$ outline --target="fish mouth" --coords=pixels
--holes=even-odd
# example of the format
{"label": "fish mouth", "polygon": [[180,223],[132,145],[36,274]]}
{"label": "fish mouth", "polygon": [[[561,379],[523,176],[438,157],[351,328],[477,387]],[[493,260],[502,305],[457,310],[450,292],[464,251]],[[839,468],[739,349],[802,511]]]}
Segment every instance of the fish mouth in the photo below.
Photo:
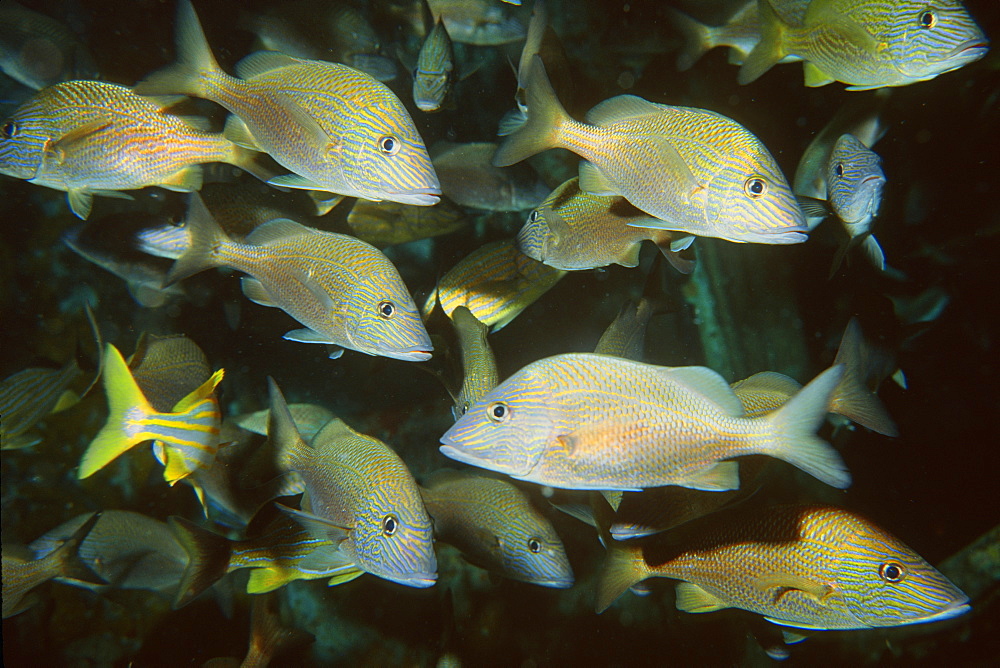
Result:
{"label": "fish mouth", "polygon": [[441,189],[436,187],[424,188],[408,190],[403,192],[392,192],[384,193],[383,197],[401,203],[422,206],[432,206],[440,201]]}
{"label": "fish mouth", "polygon": [[444,438],[448,437],[446,433],[442,438],[442,444],[438,450],[445,456],[457,461],[479,467],[481,467],[481,460],[474,456],[464,452],[444,442]]}
{"label": "fish mouth", "polygon": [[432,358],[433,346],[428,342],[427,344],[410,348],[388,351],[380,351],[377,355],[405,361],[426,361]]}
{"label": "fish mouth", "polygon": [[756,232],[753,237],[745,240],[752,242],[775,245],[787,245],[801,243],[805,242],[808,238],[808,227],[800,225],[796,226],[779,229],[769,229]]}
{"label": "fish mouth", "polygon": [[926,623],[940,621],[953,618],[961,615],[971,610],[971,606],[967,603],[968,599],[955,601],[947,607],[937,612],[930,615],[914,619],[911,623]]}
{"label": "fish mouth", "polygon": [[387,574],[380,575],[385,579],[407,586],[418,588],[425,588],[435,585],[437,578],[437,573],[433,572],[427,573],[395,574],[391,575]]}
{"label": "fish mouth", "polygon": [[965,59],[977,59],[982,57],[989,50],[989,42],[981,39],[974,39],[961,43],[951,51],[945,55],[944,59],[960,58]]}
{"label": "fish mouth", "polygon": [[532,584],[548,587],[565,589],[573,586],[575,582],[574,578],[570,577],[566,578],[542,579],[533,579],[529,581]]}

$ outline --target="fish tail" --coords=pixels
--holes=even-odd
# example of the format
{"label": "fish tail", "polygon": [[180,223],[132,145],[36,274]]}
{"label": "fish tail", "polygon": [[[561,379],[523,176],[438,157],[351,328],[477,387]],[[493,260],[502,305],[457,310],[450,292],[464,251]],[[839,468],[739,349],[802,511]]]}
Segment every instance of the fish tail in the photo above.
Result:
{"label": "fish tail", "polygon": [[213,81],[224,75],[213,55],[197,15],[190,0],[179,0],[177,18],[177,62],[150,75],[135,86],[134,91],[139,94],[181,94],[204,98]]}
{"label": "fish tail", "polygon": [[168,521],[172,531],[189,555],[189,560],[178,587],[173,603],[173,608],[178,609],[187,604],[220,579],[228,572],[231,554],[231,542],[225,537],[205,529],[182,517],[172,516]]}
{"label": "fish tail", "polygon": [[78,552],[79,547],[93,528],[101,516],[101,512],[96,512],[78,529],[55,550],[44,559],[50,559],[59,576],[99,585],[108,585],[106,581],[98,575],[80,559]]}
{"label": "fish tail", "polygon": [[713,37],[713,28],[700,22],[688,15],[671,7],[666,7],[668,18],[682,35],[684,42],[678,54],[676,64],[678,71],[687,71],[709,50],[716,46]]}
{"label": "fish tail", "polygon": [[835,365],[818,376],[801,390],[776,412],[765,418],[771,425],[775,439],[767,454],[783,460],[838,489],[847,488],[851,482],[851,477],[838,453],[827,443],[814,434],[824,420],[829,410],[830,398],[844,374],[844,365]]}
{"label": "fish tail", "polygon": [[143,420],[158,414],[143,394],[119,351],[110,343],[105,346],[103,377],[109,408],[109,416],[104,426],[87,448],[79,466],[78,479],[87,478],[136,445],[152,438],[142,427]]}
{"label": "fish tail", "polygon": [[190,232],[190,245],[173,264],[164,281],[164,288],[168,287],[183,279],[209,268],[223,264],[216,256],[217,247],[230,240],[225,232],[221,229],[205,206],[200,196],[195,193],[190,196],[186,222]]}
{"label": "fish tail", "polygon": [[843,377],[834,390],[830,405],[831,411],[840,414],[854,422],[882,434],[893,437],[898,436],[898,428],[881,401],[875,393],[869,390],[869,383],[880,380],[881,371],[887,366],[884,357],[865,343],[858,321],[852,317],[845,331],[834,364],[843,364],[845,368]]}
{"label": "fish tail", "polygon": [[527,104],[527,117],[524,125],[509,135],[494,154],[492,162],[496,166],[507,166],[512,165],[538,153],[558,145],[559,128],[569,117],[558,100],[549,80],[540,57],[535,56],[530,64],[526,80]]}
{"label": "fish tail", "polygon": [[641,548],[611,540],[605,542],[608,547],[604,565],[602,570],[598,577],[595,605],[595,610],[598,614],[604,611],[620,596],[631,587],[647,578],[649,574],[642,556]]}
{"label": "fish tail", "polygon": [[784,35],[788,26],[776,11],[769,0],[757,0],[761,34],[761,39],[748,55],[739,72],[738,77],[739,84],[744,85],[754,81],[776,64],[785,56],[784,43]]}
{"label": "fish tail", "polygon": [[297,460],[304,449],[308,448],[297,429],[282,393],[276,382],[269,376],[270,408],[268,419],[267,433],[269,441],[274,444],[276,452],[276,463],[281,470],[293,470]]}

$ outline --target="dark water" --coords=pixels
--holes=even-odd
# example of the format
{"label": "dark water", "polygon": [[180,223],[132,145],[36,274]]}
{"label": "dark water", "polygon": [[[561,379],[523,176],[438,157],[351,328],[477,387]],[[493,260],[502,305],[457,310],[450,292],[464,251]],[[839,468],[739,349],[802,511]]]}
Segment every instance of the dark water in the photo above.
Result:
{"label": "dark water", "polygon": [[[716,257],[708,282],[727,335],[724,353],[706,352],[698,330],[698,291],[687,277],[668,273],[664,288],[665,312],[654,317],[647,338],[646,361],[671,365],[710,364],[731,381],[766,368],[807,380],[831,363],[846,321],[857,315],[866,331],[896,353],[909,387],[886,381],[879,393],[902,432],[895,440],[857,428],[834,439],[855,480],[847,492],[835,492],[786,469],[761,502],[812,499],[840,505],[876,519],[933,564],[940,564],[1000,522],[997,490],[1000,316],[995,283],[1000,268],[999,141],[1000,60],[994,51],[978,63],[927,82],[894,90],[884,115],[889,131],[877,146],[888,180],[876,232],[894,274],[881,276],[857,258],[828,281],[827,272],[839,238],[828,222],[806,244],[774,248],[698,240],[700,257]],[[64,194],[5,177],[0,180],[0,375],[5,377],[27,366],[65,362],[85,335],[78,308],[89,300],[107,340],[130,352],[140,331],[187,334],[204,349],[214,368],[226,367],[223,409],[236,413],[266,406],[266,376],[274,376],[291,400],[320,402],[355,426],[392,444],[418,477],[451,463],[437,452],[438,438],[451,423],[449,397],[436,379],[408,363],[351,353],[329,362],[318,348],[284,341],[279,336],[294,325],[282,312],[253,305],[240,295],[234,278],[210,272],[190,281],[194,299],[143,310],[129,298],[123,282],[72,253],[59,238],[77,222],[64,203]],[[448,551],[439,552],[440,582],[428,590],[409,589],[368,576],[329,590],[320,582],[297,582],[281,593],[286,620],[317,635],[317,643],[278,657],[273,665],[434,665],[447,656],[466,665],[756,665],[770,662],[763,650],[781,643],[776,627],[740,610],[692,616],[674,610],[672,582],[653,579],[648,598],[627,597],[599,617],[592,612],[592,588],[604,553],[590,528],[548,508],[537,489],[525,486],[554,523],[566,546],[578,582],[566,591],[489,578]],[[674,36],[658,2],[551,2],[552,25],[566,48],[573,86],[563,102],[576,118],[602,99],[626,92],[657,102],[708,108],[732,117],[758,135],[790,177],[803,148],[850,94],[839,84],[806,90],[798,65],[780,65],[749,86],[740,87],[723,50],[712,51],[686,74],[674,69]],[[209,595],[178,611],[148,591],[103,597],[63,585],[47,584],[37,606],[3,622],[4,665],[199,665],[216,656],[244,656],[249,628],[248,597],[236,594],[229,609]],[[107,414],[102,391],[95,391],[75,408],[44,420],[42,443],[29,450],[2,452],[3,542],[23,544],[81,512],[110,508],[132,509],[162,520],[175,513],[196,520],[201,512],[188,487],[164,485],[157,467],[145,466],[126,486],[122,472],[77,483],[74,466]],[[790,663],[802,665],[991,665],[1000,655],[996,545],[991,579],[975,589],[971,613],[949,622],[894,630],[821,633],[790,649]],[[643,269],[612,268],[570,274],[491,340],[503,378],[535,359],[562,352],[591,350],[623,301],[643,290]],[[130,85],[173,58],[173,5],[168,2],[84,2],[25,3],[67,22],[84,36],[106,80]],[[435,141],[493,141],[497,122],[512,102],[520,43],[499,47],[457,46],[459,63],[483,63],[456,90],[456,109],[429,116],[414,110],[406,71],[389,84],[407,105],[428,147]],[[471,213],[472,225],[411,250],[389,250],[419,304],[438,277],[480,244],[516,234],[524,215]],[[216,55],[225,70],[252,49],[252,36],[234,24],[241,7],[257,12],[271,3],[217,1],[196,4]],[[147,189],[131,203],[98,198],[94,212],[183,210],[183,195]],[[894,311],[892,298],[910,301],[930,290],[948,296],[946,308],[931,322],[906,325]],[[1000,36],[1000,10],[991,0],[968,0],[969,10],[990,37]],[[388,55],[410,30],[378,11],[373,22]],[[549,156],[534,163],[553,188],[574,167],[572,158]],[[29,93],[4,79],[2,116]],[[138,448],[125,458],[148,459],[148,449]],[[429,331],[444,334],[448,324],[438,320]]]}

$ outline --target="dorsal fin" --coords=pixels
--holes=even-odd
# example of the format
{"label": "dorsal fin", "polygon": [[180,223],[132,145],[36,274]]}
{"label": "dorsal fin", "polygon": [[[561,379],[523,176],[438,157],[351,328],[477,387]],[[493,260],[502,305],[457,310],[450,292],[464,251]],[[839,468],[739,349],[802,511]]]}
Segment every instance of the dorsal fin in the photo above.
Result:
{"label": "dorsal fin", "polygon": [[615,122],[662,112],[662,106],[633,95],[620,95],[603,101],[586,113],[586,122],[601,126]]}
{"label": "dorsal fin", "polygon": [[246,238],[247,242],[254,245],[262,245],[271,242],[315,233],[315,230],[289,219],[282,219],[278,218],[267,222],[254,229]]}
{"label": "dorsal fin", "polygon": [[236,75],[243,79],[248,79],[278,69],[298,64],[304,61],[279,52],[266,50],[253,53],[240,60],[235,67]]}
{"label": "dorsal fin", "polygon": [[746,414],[740,400],[723,378],[716,372],[705,367],[692,366],[690,367],[665,367],[657,370],[671,380],[717,404],[723,412],[732,417],[742,417]]}

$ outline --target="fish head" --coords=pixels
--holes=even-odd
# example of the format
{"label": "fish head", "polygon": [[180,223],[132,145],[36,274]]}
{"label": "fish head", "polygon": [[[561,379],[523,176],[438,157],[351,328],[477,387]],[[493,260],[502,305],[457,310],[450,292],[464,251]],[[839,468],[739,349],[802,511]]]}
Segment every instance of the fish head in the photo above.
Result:
{"label": "fish head", "polygon": [[433,543],[432,525],[413,479],[407,479],[408,484],[396,484],[403,481],[385,481],[372,487],[372,495],[357,506],[361,509],[355,518],[350,540],[356,562],[365,571],[382,578],[412,587],[428,587],[433,585],[437,576],[437,566]]}
{"label": "fish head", "polygon": [[969,610],[968,597],[947,578],[906,545],[883,530],[860,518],[852,517],[845,537],[835,558],[837,587],[843,595],[847,611],[867,627],[885,627],[929,622],[954,617]]}
{"label": "fish head", "polygon": [[503,534],[496,537],[496,543],[504,573],[513,578],[534,584],[556,588],[568,588],[574,584],[574,575],[563,545],[558,535],[546,518],[534,514],[533,510],[504,528]]}
{"label": "fish head", "polygon": [[803,214],[788,183],[774,159],[759,141],[747,132],[747,137],[737,145],[736,149],[727,155],[727,166],[717,171],[710,181],[695,192],[693,198],[702,197],[707,227],[714,236],[732,241],[771,244],[787,244],[800,243],[806,240],[808,228]]}
{"label": "fish head", "polygon": [[876,31],[880,44],[886,44],[892,63],[908,81],[926,80],[946,72],[962,67],[983,57],[988,50],[989,41],[960,0],[908,0],[884,4],[891,12],[883,29]]}
{"label": "fish head", "polygon": [[545,218],[545,206],[534,209],[530,212],[516,239],[517,246],[523,254],[539,262],[544,262],[547,254],[547,247],[553,240],[553,235]]}
{"label": "fish head", "polygon": [[522,478],[528,476],[538,463],[548,444],[556,435],[556,412],[551,405],[551,392],[544,377],[526,367],[499,385],[472,406],[441,438],[441,452],[452,459],[483,468]]}
{"label": "fish head", "polygon": [[869,220],[877,213],[881,200],[882,192],[886,179],[881,167],[881,158],[852,134],[844,134],[836,141],[826,169],[826,178],[829,203],[839,218],[848,224]]}
{"label": "fish head", "polygon": [[394,95],[392,101],[379,101],[357,109],[358,121],[345,131],[341,141],[351,158],[343,163],[344,175],[350,187],[361,196],[373,200],[386,200],[407,204],[428,206],[437,203],[441,193],[440,184],[422,140],[407,112]]}
{"label": "fish head", "polygon": [[46,91],[44,90],[20,107],[9,117],[0,123],[0,173],[17,178],[29,180],[35,178],[41,168],[48,147],[60,134],[55,120],[50,113],[46,112]]}
{"label": "fish head", "polygon": [[422,361],[430,359],[433,345],[415,304],[398,274],[394,271],[373,271],[360,277],[345,297],[346,308],[351,312],[347,333],[352,349],[372,355],[388,357],[410,361]]}

